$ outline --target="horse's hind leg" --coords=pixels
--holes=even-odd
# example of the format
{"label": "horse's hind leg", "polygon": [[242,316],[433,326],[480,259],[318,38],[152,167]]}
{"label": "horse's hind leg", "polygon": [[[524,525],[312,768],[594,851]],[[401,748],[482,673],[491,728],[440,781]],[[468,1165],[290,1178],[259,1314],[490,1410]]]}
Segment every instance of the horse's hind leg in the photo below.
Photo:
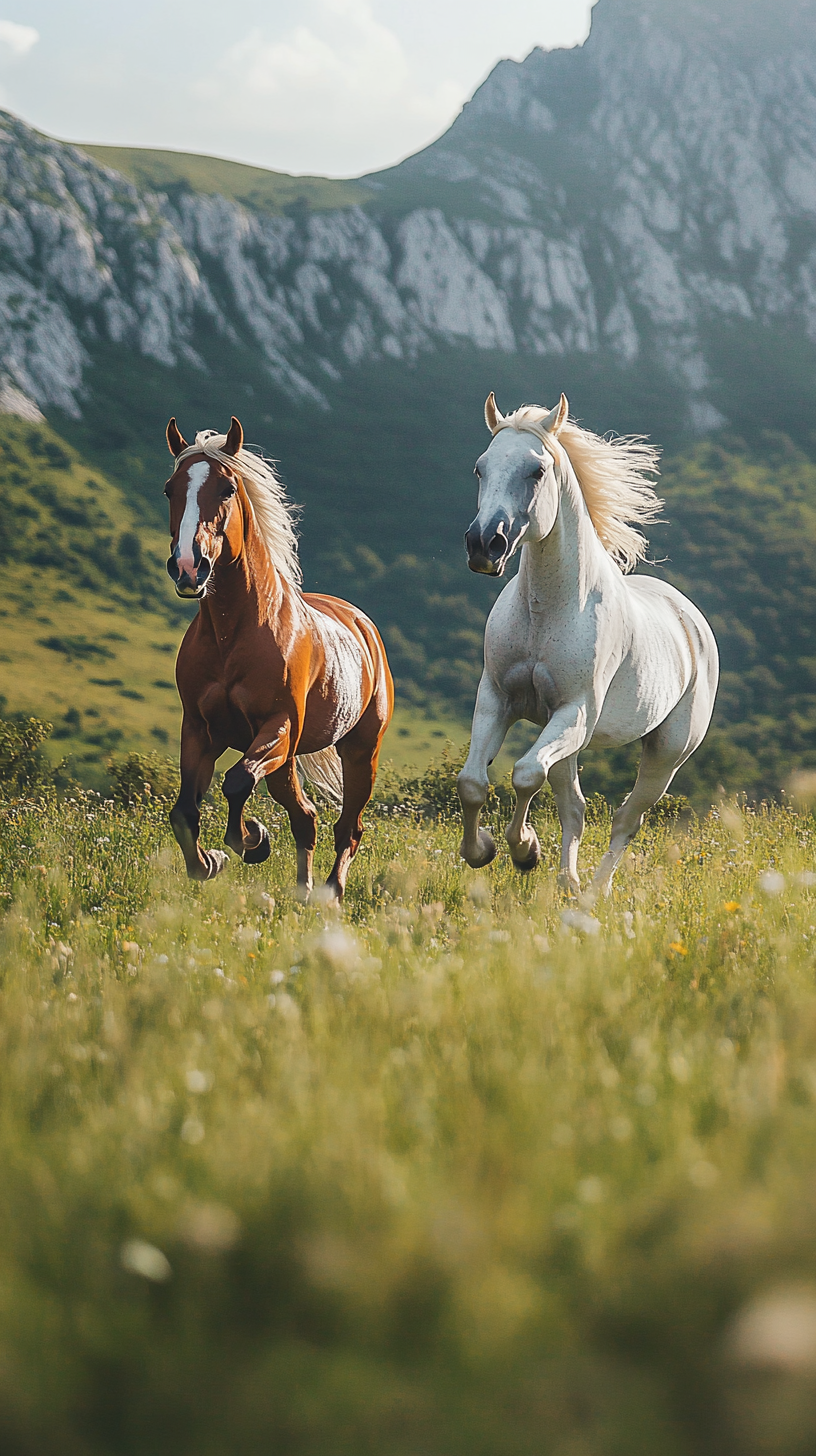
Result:
{"label": "horse's hind leg", "polygon": [[270,794],[287,812],[297,851],[297,884],[305,899],[313,887],[312,865],[316,841],[317,812],[315,806],[305,794],[297,773],[294,759],[290,758],[283,766],[267,778],[267,787]]}
{"label": "horse's hind leg", "polygon": [[578,771],[578,754],[573,755],[552,765],[549,771],[548,778],[554,796],[562,830],[561,862],[558,880],[561,887],[569,893],[577,895],[580,889],[577,868],[577,861],[585,820],[585,800],[581,789]]}
{"label": "horse's hind leg", "polygon": [[602,858],[585,896],[588,905],[594,903],[601,894],[610,894],[614,873],[629,844],[640,829],[646,813],[666,792],[676,773],[703,739],[711,715],[701,714],[692,688],[662,724],[642,740],[642,753],[636,782],[630,794],[614,814],[609,848]]}
{"label": "horse's hind leg", "polygon": [[211,782],[216,760],[221,750],[212,743],[206,725],[185,715],[182,726],[181,743],[181,785],[178,798],[170,813],[170,824],[184,856],[188,877],[203,881],[211,879],[223,869],[228,857],[222,850],[202,850],[199,843],[201,803]]}
{"label": "horse's hind leg", "polygon": [[380,747],[387,722],[383,723],[376,697],[354,728],[337,744],[343,772],[343,805],[334,830],[335,860],[326,885],[340,903],[343,898],[350,864],[359,847],[363,832],[362,814],[371,797],[375,780]]}

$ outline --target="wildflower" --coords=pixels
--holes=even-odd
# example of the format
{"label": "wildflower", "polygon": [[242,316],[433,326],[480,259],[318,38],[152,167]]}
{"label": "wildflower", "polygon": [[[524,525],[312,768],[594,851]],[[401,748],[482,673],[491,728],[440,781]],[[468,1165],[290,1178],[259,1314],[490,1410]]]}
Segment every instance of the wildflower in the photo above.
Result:
{"label": "wildflower", "polygon": [[285,979],[285,973],[277,969],[270,972],[269,979],[271,985],[275,986],[281,984]]}
{"label": "wildflower", "polygon": [[723,903],[723,909],[730,914],[734,914],[740,910],[739,902],[733,900],[729,900]]}
{"label": "wildflower", "polygon": [[761,893],[769,897],[778,895],[785,889],[785,878],[781,872],[769,869],[765,871],[758,877],[757,886]]}
{"label": "wildflower", "polygon": [[155,1246],[145,1241],[134,1239],[123,1243],[120,1253],[120,1261],[123,1268],[152,1282],[164,1282],[171,1277],[172,1272],[170,1264],[163,1252]]}
{"label": "wildflower", "polygon": [[632,1134],[632,1123],[626,1116],[617,1116],[611,1120],[609,1127],[612,1137],[619,1142],[623,1142],[628,1141]]}
{"label": "wildflower", "polygon": [[564,909],[560,916],[562,926],[568,929],[573,929],[587,935],[594,936],[599,934],[601,926],[598,920],[582,911],[570,909]]}
{"label": "wildflower", "polygon": [[604,1196],[604,1186],[601,1179],[593,1175],[580,1181],[577,1187],[578,1198],[582,1203],[592,1204],[601,1202]]}
{"label": "wildflower", "polygon": [[689,1080],[690,1072],[689,1064],[684,1056],[680,1053],[673,1053],[669,1059],[669,1067],[672,1074],[676,1081],[680,1083],[685,1083]]}
{"label": "wildflower", "polygon": [[201,1252],[211,1254],[226,1252],[234,1246],[239,1236],[240,1226],[238,1218],[230,1208],[218,1204],[209,1203],[189,1206],[185,1211],[180,1222],[180,1233],[185,1242]]}
{"label": "wildflower", "polygon": [[293,1023],[299,1021],[300,1017],[300,1009],[296,1001],[285,992],[278,992],[275,998],[276,1008],[286,1021]]}
{"label": "wildflower", "polygon": [[671,954],[685,957],[689,954],[687,948],[681,941],[672,941],[669,946],[669,950]]}
{"label": "wildflower", "polygon": [[328,963],[333,970],[349,970],[359,962],[359,945],[355,936],[340,926],[331,926],[325,928],[313,941],[314,948]]}
{"label": "wildflower", "polygon": [[197,1069],[191,1069],[187,1071],[185,1079],[187,1088],[189,1092],[195,1095],[203,1094],[210,1090],[213,1084],[213,1078],[211,1074]]}
{"label": "wildflower", "polygon": [[726,1340],[726,1353],[734,1364],[811,1377],[816,1371],[816,1288],[807,1284],[772,1290],[756,1298],[739,1312],[731,1327]]}
{"label": "wildflower", "polygon": [[704,1190],[712,1187],[719,1177],[718,1169],[712,1164],[705,1160],[698,1160],[691,1165],[688,1171],[689,1179],[695,1187]]}

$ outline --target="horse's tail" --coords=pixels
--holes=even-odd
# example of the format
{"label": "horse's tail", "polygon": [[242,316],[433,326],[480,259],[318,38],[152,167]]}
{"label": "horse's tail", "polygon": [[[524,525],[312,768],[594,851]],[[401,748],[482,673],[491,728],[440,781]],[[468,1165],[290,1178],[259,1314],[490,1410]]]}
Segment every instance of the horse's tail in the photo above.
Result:
{"label": "horse's tail", "polygon": [[342,808],[343,798],[343,783],[342,764],[337,750],[333,745],[325,749],[312,754],[298,755],[297,762],[299,772],[328,799],[332,806],[338,809]]}

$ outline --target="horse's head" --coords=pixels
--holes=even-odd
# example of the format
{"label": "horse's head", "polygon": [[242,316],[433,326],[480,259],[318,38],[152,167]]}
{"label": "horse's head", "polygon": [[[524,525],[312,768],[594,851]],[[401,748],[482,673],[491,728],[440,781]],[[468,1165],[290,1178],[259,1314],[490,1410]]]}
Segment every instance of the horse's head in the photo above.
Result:
{"label": "horse's head", "polygon": [[558,454],[557,437],[568,416],[568,403],[563,393],[558,405],[548,414],[536,421],[535,432],[514,426],[500,415],[492,391],[485,404],[485,420],[493,436],[492,442],[478,460],[474,472],[479,482],[478,513],[464,537],[470,570],[500,577],[519,544],[543,540],[553,528],[558,512],[559,495],[554,466]]}
{"label": "horse's head", "polygon": [[[229,555],[234,556],[240,548],[241,514],[234,507],[241,478],[228,465],[187,444],[173,417],[166,428],[168,447],[178,462],[164,489],[170,505],[171,554],[167,563],[167,570],[181,598],[199,598],[205,595],[209,578],[226,540],[233,548]],[[232,416],[231,425],[220,453],[235,457],[242,448],[243,432],[240,422]]]}

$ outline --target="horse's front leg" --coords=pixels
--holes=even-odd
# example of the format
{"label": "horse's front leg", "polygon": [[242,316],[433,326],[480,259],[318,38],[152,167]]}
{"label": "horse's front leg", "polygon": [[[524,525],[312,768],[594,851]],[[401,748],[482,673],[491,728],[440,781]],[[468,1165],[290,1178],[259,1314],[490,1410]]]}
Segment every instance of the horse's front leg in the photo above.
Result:
{"label": "horse's front leg", "polygon": [[[516,809],[506,832],[507,839],[515,866],[522,872],[532,870],[539,862],[541,854],[538,838],[528,819],[529,805],[541,788],[555,765],[574,758],[586,742],[588,727],[587,706],[583,703],[566,705],[556,710],[535,744],[515,765],[512,779],[516,797]],[[556,777],[554,787],[567,853],[566,867],[562,856],[562,882],[574,890],[577,885],[577,852],[580,835],[574,836],[574,826],[569,822],[573,805],[563,769]]]}
{"label": "horse's front leg", "polygon": [[216,760],[222,750],[221,746],[212,743],[206,724],[185,714],[182,725],[181,740],[181,785],[178,798],[170,813],[170,824],[184,856],[188,877],[203,881],[211,879],[223,869],[227,861],[227,855],[221,850],[202,851],[199,842],[201,804],[211,782]]}
{"label": "horse's front leg", "polygon": [[266,860],[271,852],[268,832],[264,825],[254,818],[244,818],[244,806],[261,778],[275,773],[284,765],[289,757],[291,726],[289,715],[279,715],[264,725],[242,759],[226,772],[221,789],[228,801],[228,822],[223,842],[247,863],[258,864]]}
{"label": "horse's front leg", "polygon": [[548,776],[555,800],[562,831],[561,860],[558,879],[560,886],[570,894],[577,896],[581,890],[577,869],[577,860],[585,822],[585,800],[581,789],[578,771],[578,754],[573,754],[570,758],[551,764]]}
{"label": "horse's front leg", "polygon": [[317,813],[314,805],[304,791],[299,779],[294,758],[290,758],[282,767],[267,777],[267,787],[270,794],[287,812],[297,851],[297,885],[304,899],[308,897],[313,887],[312,867],[317,834]]}
{"label": "horse's front leg", "polygon": [[491,833],[479,827],[480,814],[489,790],[488,768],[500,750],[512,719],[507,702],[485,672],[482,676],[476,700],[468,757],[458,777],[457,788],[463,812],[464,830],[460,851],[461,856],[472,868],[480,868],[490,863],[496,855],[496,846]]}

